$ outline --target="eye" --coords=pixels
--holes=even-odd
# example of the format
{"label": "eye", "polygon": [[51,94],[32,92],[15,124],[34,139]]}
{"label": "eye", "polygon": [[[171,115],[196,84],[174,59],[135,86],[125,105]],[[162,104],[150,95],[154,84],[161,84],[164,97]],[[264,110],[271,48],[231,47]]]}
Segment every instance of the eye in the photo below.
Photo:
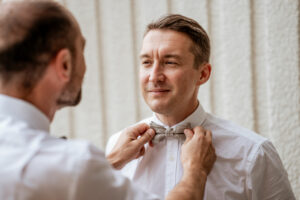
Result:
{"label": "eye", "polygon": [[177,64],[175,62],[169,61],[167,62],[165,63],[167,64]]}
{"label": "eye", "polygon": [[174,66],[178,65],[178,63],[174,61],[165,61],[165,65],[170,66]]}
{"label": "eye", "polygon": [[141,64],[144,66],[148,66],[151,65],[151,60],[142,60]]}

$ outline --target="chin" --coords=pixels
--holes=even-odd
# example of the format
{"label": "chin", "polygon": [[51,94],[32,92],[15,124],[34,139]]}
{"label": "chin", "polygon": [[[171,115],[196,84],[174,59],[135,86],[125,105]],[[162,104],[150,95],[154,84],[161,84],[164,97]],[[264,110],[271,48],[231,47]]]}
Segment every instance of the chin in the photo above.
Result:
{"label": "chin", "polygon": [[77,95],[76,99],[74,100],[72,105],[70,106],[75,106],[79,104],[81,101],[82,94],[81,90],[80,90]]}
{"label": "chin", "polygon": [[80,90],[75,97],[60,97],[57,101],[57,106],[60,108],[68,106],[75,106],[79,104],[81,100],[82,93],[81,90]]}
{"label": "chin", "polygon": [[160,102],[151,102],[153,103],[149,102],[151,103],[147,103],[151,110],[156,113],[163,114],[167,113],[170,109],[170,108],[169,104],[165,104]]}

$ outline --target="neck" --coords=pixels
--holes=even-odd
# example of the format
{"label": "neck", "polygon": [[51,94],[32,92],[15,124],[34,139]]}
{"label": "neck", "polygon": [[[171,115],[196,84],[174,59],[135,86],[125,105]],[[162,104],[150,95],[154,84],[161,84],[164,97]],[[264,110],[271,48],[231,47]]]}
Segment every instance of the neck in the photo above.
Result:
{"label": "neck", "polygon": [[47,95],[41,93],[35,92],[33,92],[25,98],[25,100],[31,103],[47,116],[51,123],[53,119],[56,111],[58,109],[56,105],[56,99]]}
{"label": "neck", "polygon": [[0,84],[0,94],[6,95],[26,101],[32,104],[48,117],[49,120],[52,121],[55,113],[57,109],[55,98],[54,96],[50,97],[52,96],[47,95],[47,93],[50,94],[52,93],[49,91],[44,92],[40,92],[40,90],[39,86],[35,87],[30,93],[24,92],[18,87],[12,86],[8,86],[2,87],[4,86]]}
{"label": "neck", "polygon": [[183,110],[176,111],[172,113],[165,114],[155,113],[157,117],[161,122],[170,127],[179,123],[185,119],[194,112],[197,108],[199,104],[198,100],[197,100],[191,105],[193,106],[189,105],[188,106],[186,109],[182,109],[186,111],[184,112],[181,111]]}

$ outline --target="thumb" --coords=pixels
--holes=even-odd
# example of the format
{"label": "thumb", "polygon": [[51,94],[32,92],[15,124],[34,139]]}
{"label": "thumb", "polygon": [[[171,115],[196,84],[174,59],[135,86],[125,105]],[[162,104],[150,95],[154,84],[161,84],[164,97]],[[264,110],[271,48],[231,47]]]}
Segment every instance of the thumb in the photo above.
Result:
{"label": "thumb", "polygon": [[148,142],[154,137],[155,133],[153,129],[148,129],[147,131],[143,133],[137,141],[140,146],[141,146],[147,143]]}
{"label": "thumb", "polygon": [[135,125],[131,127],[130,127],[129,131],[130,135],[132,135],[135,139],[137,138],[148,129],[149,129],[149,126],[147,124],[143,123]]}
{"label": "thumb", "polygon": [[194,134],[192,130],[188,129],[186,129],[185,128],[184,133],[186,137],[186,141],[187,141],[191,140]]}

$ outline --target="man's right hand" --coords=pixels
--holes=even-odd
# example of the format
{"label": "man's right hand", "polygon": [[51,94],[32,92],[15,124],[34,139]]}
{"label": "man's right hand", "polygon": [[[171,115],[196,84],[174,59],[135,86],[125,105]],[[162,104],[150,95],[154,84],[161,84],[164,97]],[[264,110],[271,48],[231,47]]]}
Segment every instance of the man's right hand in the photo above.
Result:
{"label": "man's right hand", "polygon": [[181,180],[172,191],[171,190],[166,199],[169,200],[202,200],[204,195],[206,181],[208,175],[211,170],[216,159],[215,149],[212,145],[212,133],[203,129],[204,128],[197,126],[193,130],[187,129],[184,132],[186,139],[184,143],[181,148],[181,160],[183,167],[184,172]]}
{"label": "man's right hand", "polygon": [[204,130],[202,127],[198,126],[193,129],[194,130],[186,129],[185,128],[184,134],[185,132],[186,139],[185,143],[182,145],[181,154],[181,160],[184,170],[195,171],[200,171],[206,174],[206,176],[208,175],[211,170],[216,159],[215,149],[212,145],[212,133],[209,131]]}

